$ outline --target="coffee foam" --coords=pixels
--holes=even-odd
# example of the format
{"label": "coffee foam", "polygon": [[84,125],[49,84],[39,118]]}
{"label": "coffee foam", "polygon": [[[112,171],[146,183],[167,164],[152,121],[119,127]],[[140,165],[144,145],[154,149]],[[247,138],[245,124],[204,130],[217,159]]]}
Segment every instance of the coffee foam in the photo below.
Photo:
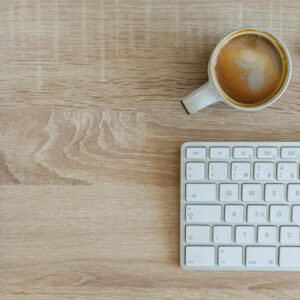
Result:
{"label": "coffee foam", "polygon": [[243,49],[236,58],[235,63],[244,71],[241,75],[241,80],[244,80],[250,90],[257,91],[261,90],[265,83],[265,68],[266,62],[264,56],[251,49]]}
{"label": "coffee foam", "polygon": [[224,92],[230,97],[236,101],[248,104],[259,102],[270,96],[276,89],[280,83],[282,74],[282,65],[280,55],[274,45],[265,38],[254,34],[247,34],[235,38],[228,42],[220,51],[217,59],[217,63],[215,69],[217,78],[220,85]]}

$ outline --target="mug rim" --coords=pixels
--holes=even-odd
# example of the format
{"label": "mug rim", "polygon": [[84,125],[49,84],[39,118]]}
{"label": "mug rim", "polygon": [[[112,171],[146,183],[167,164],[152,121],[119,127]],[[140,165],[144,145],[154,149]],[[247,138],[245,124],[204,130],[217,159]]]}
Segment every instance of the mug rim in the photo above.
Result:
{"label": "mug rim", "polygon": [[[292,68],[292,63],[290,54],[284,42],[276,35],[266,30],[250,27],[243,27],[231,32],[222,38],[217,44],[214,48],[210,56],[208,67],[208,76],[209,80],[213,85],[218,92],[221,101],[234,108],[241,110],[249,111],[253,111],[261,109],[275,103],[283,94],[286,90],[289,84],[291,78]],[[236,104],[226,98],[223,94],[227,96],[225,92],[218,86],[217,79],[213,77],[213,63],[222,47],[221,46],[230,38],[238,33],[244,31],[251,31],[256,32],[264,37],[274,44],[270,37],[271,36],[280,46],[283,50],[287,60],[287,70],[286,75],[281,88],[277,92],[270,100],[255,106],[244,106]]]}

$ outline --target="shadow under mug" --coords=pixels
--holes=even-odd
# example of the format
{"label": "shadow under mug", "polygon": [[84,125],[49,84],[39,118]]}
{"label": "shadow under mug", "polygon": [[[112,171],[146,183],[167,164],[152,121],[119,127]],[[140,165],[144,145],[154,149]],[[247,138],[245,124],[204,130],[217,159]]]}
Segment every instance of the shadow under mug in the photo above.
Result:
{"label": "shadow under mug", "polygon": [[[242,28],[231,33],[223,38],[217,45],[212,52],[209,60],[208,69],[208,82],[190,94],[182,100],[182,103],[189,114],[192,114],[208,106],[217,102],[223,102],[229,106],[240,110],[251,111],[261,109],[270,105],[277,101],[286,90],[290,80],[292,66],[290,54],[287,48],[281,39],[270,33],[262,30],[251,28]],[[215,68],[219,52],[227,42],[236,37],[241,35],[245,35],[247,34],[254,34],[265,38],[275,46],[279,53],[283,64],[285,64],[285,68],[284,79],[280,87],[275,94],[265,101],[251,106],[243,105],[232,99],[223,91],[219,84],[215,74]]]}

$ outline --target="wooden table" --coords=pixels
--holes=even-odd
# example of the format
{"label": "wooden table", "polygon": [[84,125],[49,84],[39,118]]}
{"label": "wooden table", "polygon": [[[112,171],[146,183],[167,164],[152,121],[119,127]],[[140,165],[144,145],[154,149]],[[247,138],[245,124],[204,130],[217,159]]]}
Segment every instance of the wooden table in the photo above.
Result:
{"label": "wooden table", "polygon": [[[0,148],[1,171],[0,204],[0,298],[5,300],[130,299],[300,299],[300,273],[185,272],[179,268],[179,149],[183,142],[193,140],[300,140],[300,2],[295,0],[285,1],[258,0],[254,1],[178,0],[174,1],[138,0],[93,1],[0,0]],[[255,113],[239,112],[219,104],[192,116],[186,114],[179,102],[186,95],[207,80],[206,68],[211,49],[222,36],[241,26],[253,26],[270,30],[282,37],[290,49],[294,65],[292,81],[282,100],[272,107]]]}

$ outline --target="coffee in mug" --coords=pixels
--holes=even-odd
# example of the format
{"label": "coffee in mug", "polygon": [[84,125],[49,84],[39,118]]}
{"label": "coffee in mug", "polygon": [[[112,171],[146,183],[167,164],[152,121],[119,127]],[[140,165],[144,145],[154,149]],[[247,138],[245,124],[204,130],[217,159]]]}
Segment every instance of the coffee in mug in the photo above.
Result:
{"label": "coffee in mug", "polygon": [[253,33],[249,33],[244,35],[239,35],[229,40],[219,51],[214,69],[218,85],[231,101],[239,105],[246,106],[255,106],[268,101],[282,86],[286,77],[287,67],[285,59],[276,47],[269,40],[262,36]]}
{"label": "coffee in mug", "polygon": [[208,82],[183,99],[182,102],[188,113],[192,114],[205,107],[217,102],[221,101],[232,107],[243,110],[257,110],[272,104],[279,99],[286,89],[291,77],[291,60],[288,50],[283,42],[277,37],[269,32],[257,29],[245,28],[233,32],[222,39],[214,49],[210,57],[208,68]]}

